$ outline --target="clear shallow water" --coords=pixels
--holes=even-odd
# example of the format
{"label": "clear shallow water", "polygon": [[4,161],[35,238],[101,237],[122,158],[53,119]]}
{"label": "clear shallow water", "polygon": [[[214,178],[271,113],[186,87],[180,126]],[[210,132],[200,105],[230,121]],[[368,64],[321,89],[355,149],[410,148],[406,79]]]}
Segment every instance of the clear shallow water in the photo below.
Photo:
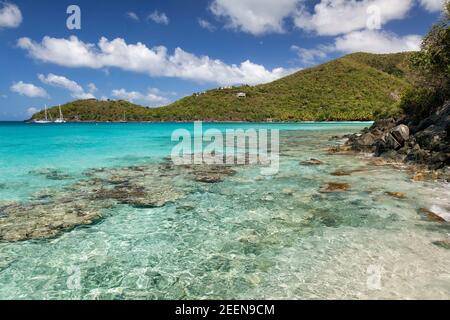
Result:
{"label": "clear shallow water", "polygon": [[[358,131],[367,124],[296,124],[276,125],[210,124],[206,127],[223,128],[260,127],[281,129],[281,165],[279,175],[269,178],[261,176],[259,168],[247,167],[238,169],[238,174],[218,184],[193,183],[193,188],[185,197],[161,208],[137,209],[125,205],[116,207],[100,223],[68,232],[55,239],[14,243],[0,243],[0,299],[58,299],[127,299],[278,298],[295,299],[318,298],[431,298],[450,299],[449,250],[434,246],[433,241],[446,239],[450,230],[449,226],[423,220],[417,210],[435,205],[444,207],[449,205],[450,193],[449,185],[423,182],[411,183],[408,173],[388,167],[373,166],[366,159],[349,156],[326,155],[325,149],[334,143],[329,141],[329,137]],[[169,154],[174,144],[169,141],[173,129],[193,127],[185,124],[70,124],[58,126],[37,126],[18,124],[0,124],[0,201],[26,201],[36,192],[47,188],[56,192],[82,178],[85,170],[102,167],[120,167],[143,164],[158,164]],[[351,184],[350,192],[339,194],[320,194],[319,187],[328,182],[343,182]],[[316,157],[326,163],[322,166],[313,167],[301,166],[298,162]],[[346,177],[330,176],[335,170],[364,169]],[[408,200],[400,200],[387,196],[385,192],[405,192]],[[68,176],[61,180],[49,179],[47,172],[53,170]]]}

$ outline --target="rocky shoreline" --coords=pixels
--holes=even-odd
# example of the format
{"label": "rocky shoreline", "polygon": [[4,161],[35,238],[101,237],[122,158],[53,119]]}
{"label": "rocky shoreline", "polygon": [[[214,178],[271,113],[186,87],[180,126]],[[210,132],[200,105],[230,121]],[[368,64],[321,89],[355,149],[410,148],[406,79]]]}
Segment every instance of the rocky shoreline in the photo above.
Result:
{"label": "rocky shoreline", "polygon": [[450,100],[430,116],[420,121],[418,121],[405,117],[398,119],[387,119],[376,121],[371,128],[365,129],[363,132],[344,137],[348,139],[346,143],[338,148],[337,152],[346,152],[350,151],[364,153],[370,153],[377,157],[392,163],[404,163],[410,166],[416,173],[418,179],[428,176],[450,182]]}

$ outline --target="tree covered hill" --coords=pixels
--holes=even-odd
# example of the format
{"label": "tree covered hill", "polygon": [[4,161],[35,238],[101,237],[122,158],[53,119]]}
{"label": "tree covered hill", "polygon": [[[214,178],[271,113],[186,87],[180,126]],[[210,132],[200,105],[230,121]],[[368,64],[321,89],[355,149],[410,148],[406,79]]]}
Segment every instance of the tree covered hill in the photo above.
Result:
{"label": "tree covered hill", "polygon": [[[372,120],[399,112],[398,102],[403,93],[411,87],[408,77],[407,62],[412,53],[405,53],[378,55],[363,53],[355,53],[312,68],[303,70],[268,84],[216,89],[186,97],[168,106],[150,109],[124,101],[81,100],[68,103],[62,106],[64,117],[69,121],[152,121],[191,121],[195,120],[214,121],[339,121],[354,120]],[[53,118],[58,117],[59,112],[56,106],[48,111]],[[32,119],[43,119],[43,112],[33,115]],[[245,93],[245,97],[239,97],[239,93]]]}

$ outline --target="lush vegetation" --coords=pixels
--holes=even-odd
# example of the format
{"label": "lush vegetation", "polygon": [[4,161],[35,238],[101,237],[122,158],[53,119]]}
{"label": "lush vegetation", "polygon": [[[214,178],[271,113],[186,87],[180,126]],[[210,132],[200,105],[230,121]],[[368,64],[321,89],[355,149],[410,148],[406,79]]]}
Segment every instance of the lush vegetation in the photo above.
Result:
{"label": "lush vegetation", "polygon": [[[148,120],[148,108],[143,107],[126,101],[121,100],[115,101],[111,100],[105,101],[101,101],[93,99],[87,100],[79,100],[62,105],[61,107],[64,117],[68,121],[94,121],[98,122],[115,121],[144,121]],[[49,119],[55,119],[59,117],[59,111],[58,107],[53,107],[48,110]],[[32,116],[32,119],[44,119],[44,110]]]}
{"label": "lush vegetation", "polygon": [[[371,120],[399,113],[399,99],[411,86],[408,80],[408,62],[412,53],[379,55],[362,53],[355,53],[313,68],[303,70],[271,83],[255,86],[246,86],[212,90],[184,98],[166,107],[151,109],[142,107],[123,101],[98,101],[94,100],[76,101],[62,106],[64,115],[68,120],[93,121],[120,121],[124,119],[124,113],[127,121],[187,121],[198,120],[221,121],[322,121]],[[58,112],[57,108],[51,108],[52,117],[57,117]],[[239,92],[246,93],[246,98],[236,97]],[[33,119],[43,118],[42,112],[33,116]]]}
{"label": "lush vegetation", "polygon": [[414,70],[412,79],[415,85],[403,96],[400,106],[408,116],[414,120],[419,121],[427,117],[443,104],[446,100],[450,99],[450,0],[445,3],[445,14],[442,20],[435,25],[424,39],[422,43],[421,51],[414,54],[410,60],[411,69]]}

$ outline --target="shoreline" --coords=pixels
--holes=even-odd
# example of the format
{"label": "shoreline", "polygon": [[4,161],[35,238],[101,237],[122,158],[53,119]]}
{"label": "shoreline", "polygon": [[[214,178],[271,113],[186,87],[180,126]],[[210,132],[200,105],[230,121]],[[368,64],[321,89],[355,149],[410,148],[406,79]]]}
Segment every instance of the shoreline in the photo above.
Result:
{"label": "shoreline", "polygon": [[372,152],[365,152],[352,149],[350,138],[344,138],[346,139],[344,143],[330,148],[328,152],[337,156],[340,155],[346,155],[354,157],[361,158],[378,166],[389,166],[397,170],[409,172],[411,175],[411,182],[425,181],[438,182],[449,184],[450,182],[450,172],[447,172],[450,167],[446,167],[439,169],[433,169],[425,164],[423,164],[399,161],[398,159],[390,158],[379,156]]}
{"label": "shoreline", "polygon": [[356,151],[373,153],[377,156],[397,162],[415,165],[421,167],[426,167],[433,171],[441,172],[446,179],[450,181],[450,101],[447,101],[427,117],[418,121],[407,117],[399,119],[386,119],[375,122],[371,127],[357,134],[348,136],[347,146]]}
{"label": "shoreline", "polygon": [[[370,120],[365,121],[359,120],[337,121],[292,121],[286,122],[278,121],[274,122],[260,121],[227,121],[205,120],[190,120],[188,121],[129,121],[125,122],[119,121],[66,121],[65,125],[66,124],[180,124],[200,122],[206,123],[231,124],[293,124],[359,124],[372,124],[375,122]],[[0,123],[13,123],[34,124],[38,124],[33,122],[32,122],[28,121],[0,121]],[[47,123],[51,125],[56,123]]]}

